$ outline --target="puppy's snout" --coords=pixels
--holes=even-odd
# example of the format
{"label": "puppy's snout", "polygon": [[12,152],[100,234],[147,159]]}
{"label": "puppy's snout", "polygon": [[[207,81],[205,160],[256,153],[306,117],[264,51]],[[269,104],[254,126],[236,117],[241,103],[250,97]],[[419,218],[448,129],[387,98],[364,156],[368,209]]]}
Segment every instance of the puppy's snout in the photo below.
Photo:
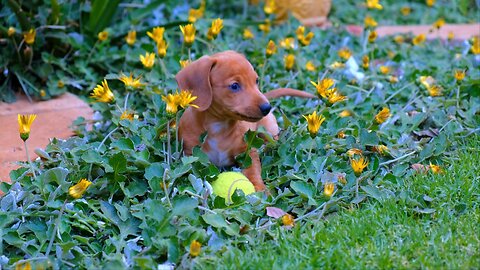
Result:
{"label": "puppy's snout", "polygon": [[260,110],[265,117],[269,112],[270,112],[272,108],[270,104],[267,102],[268,103],[264,103],[259,106]]}

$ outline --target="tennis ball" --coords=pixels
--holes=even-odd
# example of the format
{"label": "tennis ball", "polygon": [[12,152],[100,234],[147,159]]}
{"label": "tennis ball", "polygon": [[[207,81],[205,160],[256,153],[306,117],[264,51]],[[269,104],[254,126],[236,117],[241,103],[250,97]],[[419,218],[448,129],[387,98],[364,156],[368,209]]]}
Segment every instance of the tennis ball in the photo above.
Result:
{"label": "tennis ball", "polygon": [[213,191],[215,194],[225,199],[228,203],[232,203],[232,194],[238,189],[242,190],[245,195],[247,195],[255,192],[255,189],[253,185],[246,176],[241,173],[237,172],[224,172],[219,174],[216,180],[212,183]]}

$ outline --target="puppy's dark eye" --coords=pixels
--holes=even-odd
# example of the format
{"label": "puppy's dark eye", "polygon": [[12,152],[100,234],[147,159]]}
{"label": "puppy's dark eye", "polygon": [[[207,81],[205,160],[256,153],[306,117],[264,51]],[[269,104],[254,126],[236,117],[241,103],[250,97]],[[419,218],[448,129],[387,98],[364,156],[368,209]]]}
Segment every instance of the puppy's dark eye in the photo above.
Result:
{"label": "puppy's dark eye", "polygon": [[256,83],[258,86],[259,82],[259,79],[257,77],[256,79]]}
{"label": "puppy's dark eye", "polygon": [[235,82],[236,83],[232,83],[229,87],[231,90],[235,92],[240,90],[241,88],[239,83]]}

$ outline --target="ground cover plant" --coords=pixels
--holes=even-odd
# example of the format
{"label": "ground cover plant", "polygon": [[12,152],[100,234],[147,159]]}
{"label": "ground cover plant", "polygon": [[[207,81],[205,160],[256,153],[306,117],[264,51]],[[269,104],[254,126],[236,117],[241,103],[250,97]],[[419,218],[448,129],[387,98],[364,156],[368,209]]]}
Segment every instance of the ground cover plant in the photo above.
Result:
{"label": "ground cover plant", "polygon": [[[7,27],[2,28],[9,37],[4,52],[16,46],[23,49],[22,62],[2,57],[4,87],[20,84],[25,92],[42,97],[42,82],[45,99],[67,89],[88,97],[97,113],[94,122],[79,118],[74,124],[77,136],[66,140],[53,140],[45,149],[36,151],[40,158],[11,173],[12,183],[0,185],[4,194],[0,202],[0,265],[8,267],[113,268],[155,268],[159,265],[186,268],[213,267],[222,260],[233,267],[254,268],[241,253],[269,249],[261,240],[284,249],[296,245],[288,239],[314,244],[328,251],[330,243],[321,230],[337,230],[328,224],[348,222],[364,215],[382,216],[382,209],[401,207],[398,214],[417,230],[424,224],[451,215],[463,222],[462,232],[478,223],[478,173],[470,175],[455,162],[475,154],[477,162],[480,102],[479,89],[480,40],[425,40],[425,36],[400,35],[380,38],[375,35],[376,20],[388,21],[395,10],[382,2],[387,14],[371,1],[357,5],[344,0],[345,11],[335,4],[332,20],[334,27],[328,29],[304,28],[294,18],[277,25],[269,9],[271,2],[258,4],[199,2],[192,6],[175,4],[125,5],[110,0],[106,6],[87,2],[59,5],[58,18],[78,20],[84,23],[62,29],[43,27],[45,34],[32,37],[14,32],[9,36]],[[212,193],[210,183],[221,171],[197,148],[191,156],[183,156],[175,125],[182,112],[196,98],[183,89],[178,89],[173,77],[181,68],[202,55],[233,49],[245,54],[260,75],[259,85],[263,91],[280,87],[291,87],[318,94],[318,99],[308,100],[286,98],[272,101],[282,131],[278,141],[260,139],[258,133],[250,132],[244,136],[250,146],[260,148],[264,179],[271,194],[257,193],[245,197],[238,191],[231,204]],[[421,0],[407,3],[415,9],[429,11],[427,15],[414,12],[412,21],[431,20],[433,32],[442,26],[441,17],[429,17],[448,13],[447,20],[463,22],[474,16],[468,8],[463,15],[461,5],[476,5],[468,1],[434,3],[431,8]],[[383,253],[382,258],[365,259],[363,264],[375,267],[392,267],[393,262],[403,261],[399,268],[428,266],[429,252],[417,262],[414,255],[404,257],[401,251],[394,252],[398,257]],[[336,267],[329,259],[340,255],[320,254],[294,261],[293,265]],[[464,267],[478,266],[479,251],[471,248],[478,240],[478,232],[471,231],[472,245],[461,240],[457,242],[470,257]],[[32,14],[47,18],[57,10],[53,4],[49,9],[44,4],[24,16],[32,23],[47,25]],[[441,203],[449,193],[447,181],[453,178],[460,198],[443,210]],[[363,36],[353,36],[336,24],[351,22],[366,24]],[[26,144],[37,128],[28,118],[22,119],[21,135]],[[57,42],[71,48],[57,55],[44,47]],[[118,23],[96,21],[106,17],[113,7]],[[438,265],[448,267],[457,250],[447,249],[446,263]],[[7,16],[10,25],[22,24],[19,14]],[[339,13],[360,9],[359,15],[345,19]],[[46,28],[63,37],[51,42]],[[44,68],[57,71],[51,77],[38,74]],[[249,166],[248,157],[239,156],[239,167]],[[2,15],[16,8],[10,4],[2,8]],[[443,180],[439,194],[435,194],[436,180]],[[371,246],[382,246],[386,238],[378,238]],[[468,176],[462,182],[452,170]],[[467,149],[468,155],[459,155],[457,149]],[[401,241],[409,236],[390,235]],[[378,212],[368,213],[368,209],[379,207]],[[362,246],[350,253],[361,254]],[[289,262],[279,262],[279,267],[286,267]],[[465,147],[464,138],[473,137]],[[356,265],[346,259],[345,266]],[[365,228],[355,229],[361,235]],[[393,248],[386,244],[386,253]],[[435,237],[434,245],[441,245]],[[123,16],[132,20],[119,20]]]}

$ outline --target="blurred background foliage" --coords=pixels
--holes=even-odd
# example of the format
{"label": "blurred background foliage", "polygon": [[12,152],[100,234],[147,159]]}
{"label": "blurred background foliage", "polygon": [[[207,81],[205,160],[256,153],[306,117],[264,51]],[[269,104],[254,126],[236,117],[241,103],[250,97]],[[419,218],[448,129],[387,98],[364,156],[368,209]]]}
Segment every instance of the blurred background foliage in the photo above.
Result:
{"label": "blurred background foliage", "polygon": [[[200,6],[200,1],[140,1],[122,2],[118,0],[106,1],[72,1],[52,0],[48,1],[34,0],[1,0],[0,13],[0,100],[10,102],[15,100],[15,91],[23,91],[29,98],[48,99],[67,91],[86,94],[105,73],[116,72],[125,68],[127,63],[131,64],[136,57],[130,56],[123,39],[129,30],[136,30],[139,36],[145,36],[146,31],[154,26],[175,27],[187,21],[189,8]],[[411,1],[389,1],[382,1],[384,9],[373,12],[377,21],[382,25],[405,24],[431,24],[438,18],[444,18],[447,23],[470,23],[478,21],[478,0],[436,1],[435,8],[429,8],[423,0]],[[206,18],[222,17],[229,27],[239,28],[263,23],[265,18],[260,1],[229,1],[207,0]],[[329,18],[333,25],[361,24],[367,11],[363,1],[345,0],[335,0]],[[23,34],[34,28],[36,32],[35,42],[30,45],[24,42]],[[108,43],[98,42],[97,34],[105,30],[109,32]],[[402,7],[410,10],[408,15],[401,14]],[[13,34],[8,31],[12,27],[16,30]],[[144,49],[148,49],[148,45],[143,45]]]}

